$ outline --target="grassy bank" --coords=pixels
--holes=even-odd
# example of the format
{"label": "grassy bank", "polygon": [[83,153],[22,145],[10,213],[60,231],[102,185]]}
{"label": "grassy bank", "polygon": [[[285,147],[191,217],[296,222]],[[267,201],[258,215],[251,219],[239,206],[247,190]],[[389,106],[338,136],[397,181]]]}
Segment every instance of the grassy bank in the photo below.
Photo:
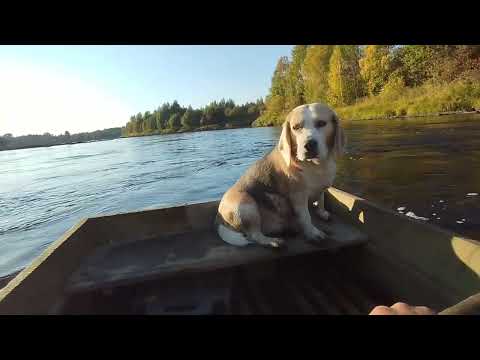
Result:
{"label": "grassy bank", "polygon": [[379,95],[371,97],[360,99],[353,105],[335,108],[341,119],[358,120],[380,117],[403,116],[413,116],[425,114],[437,114],[445,112],[453,112],[470,111],[474,109],[480,109],[480,81],[457,81],[448,84],[438,85],[426,84],[422,86],[411,88],[404,87],[400,84],[385,89]]}

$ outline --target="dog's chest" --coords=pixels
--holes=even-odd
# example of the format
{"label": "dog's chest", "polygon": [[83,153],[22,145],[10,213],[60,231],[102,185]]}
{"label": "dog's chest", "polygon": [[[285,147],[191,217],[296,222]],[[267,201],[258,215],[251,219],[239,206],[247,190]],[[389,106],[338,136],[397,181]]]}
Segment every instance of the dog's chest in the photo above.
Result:
{"label": "dog's chest", "polygon": [[305,167],[303,171],[303,176],[304,186],[309,195],[313,195],[318,193],[324,190],[332,185],[335,177],[336,169],[336,164],[333,162],[327,162],[326,164],[316,165]]}

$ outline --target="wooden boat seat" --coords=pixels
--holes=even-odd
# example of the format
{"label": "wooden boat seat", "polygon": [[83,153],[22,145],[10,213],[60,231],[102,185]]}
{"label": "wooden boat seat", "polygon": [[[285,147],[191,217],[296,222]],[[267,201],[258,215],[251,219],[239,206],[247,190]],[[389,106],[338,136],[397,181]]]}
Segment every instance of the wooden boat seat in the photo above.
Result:
{"label": "wooden boat seat", "polygon": [[278,250],[265,248],[257,245],[250,245],[246,247],[237,247],[224,243],[213,229],[184,233],[138,241],[129,241],[100,248],[87,258],[68,280],[66,287],[67,293],[77,293],[99,289],[103,289],[192,272],[198,273],[252,263],[277,259],[285,257],[323,251],[330,251],[346,247],[363,244],[367,241],[367,236],[355,227],[341,221],[335,215],[328,224],[323,223],[318,227],[330,230],[332,239],[319,246],[313,245],[306,242],[301,238],[287,239],[287,248]]}

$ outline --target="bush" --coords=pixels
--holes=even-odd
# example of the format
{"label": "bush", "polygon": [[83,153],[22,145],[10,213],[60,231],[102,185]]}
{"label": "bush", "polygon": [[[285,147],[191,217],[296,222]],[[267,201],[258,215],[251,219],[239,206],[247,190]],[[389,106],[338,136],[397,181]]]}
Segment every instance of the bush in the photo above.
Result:
{"label": "bush", "polygon": [[476,110],[480,110],[480,98],[475,99],[472,103],[472,107],[476,109]]}
{"label": "bush", "polygon": [[405,84],[403,79],[400,75],[396,74],[392,74],[387,82],[383,88],[381,92],[381,96],[385,99],[393,99],[397,98],[402,95],[405,91]]}
{"label": "bush", "polygon": [[253,127],[259,127],[272,126],[281,125],[283,122],[284,116],[278,116],[274,117],[270,115],[264,114],[258,118],[250,125]]}

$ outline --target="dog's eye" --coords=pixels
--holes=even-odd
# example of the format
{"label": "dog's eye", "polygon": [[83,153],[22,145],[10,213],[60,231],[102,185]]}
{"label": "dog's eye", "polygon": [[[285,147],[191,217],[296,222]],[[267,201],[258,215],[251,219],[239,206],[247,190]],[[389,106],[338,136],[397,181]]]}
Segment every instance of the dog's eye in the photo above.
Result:
{"label": "dog's eye", "polygon": [[292,128],[294,129],[292,130],[297,130],[301,129],[302,126],[299,124],[295,124]]}
{"label": "dog's eye", "polygon": [[326,124],[326,122],[324,121],[320,121],[322,120],[318,121],[315,123],[315,127],[318,128],[324,127]]}

